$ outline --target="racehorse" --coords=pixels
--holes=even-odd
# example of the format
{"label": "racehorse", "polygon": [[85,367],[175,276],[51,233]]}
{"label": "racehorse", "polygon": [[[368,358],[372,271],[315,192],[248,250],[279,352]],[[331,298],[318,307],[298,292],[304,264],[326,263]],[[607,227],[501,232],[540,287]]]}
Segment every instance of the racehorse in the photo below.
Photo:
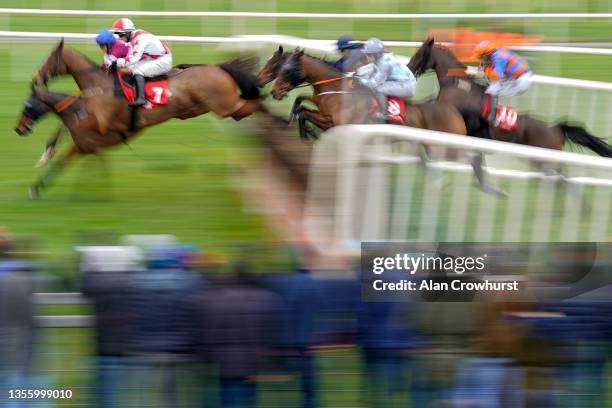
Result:
{"label": "racehorse", "polygon": [[110,131],[105,134],[99,133],[99,128],[96,117],[87,111],[86,102],[83,98],[77,96],[43,90],[34,89],[32,94],[27,101],[15,127],[15,131],[22,136],[29,134],[37,121],[50,112],[55,113],[63,122],[55,136],[48,144],[42,159],[47,155],[51,155],[49,148],[54,147],[63,129],[68,129],[72,137],[73,143],[35,182],[29,189],[30,197],[35,198],[39,197],[42,189],[50,185],[52,180],[74,156],[98,153],[99,149],[117,145],[138,134],[133,132],[126,136],[122,133],[117,131]]}
{"label": "racehorse", "polygon": [[267,61],[257,75],[257,80],[262,87],[277,78],[279,70],[282,65],[292,53],[284,52],[283,46],[280,46]]}
{"label": "racehorse", "polygon": [[33,86],[45,86],[51,78],[67,74],[72,75],[80,90],[87,109],[96,119],[99,134],[105,135],[111,132],[117,132],[124,135],[165,121],[172,118],[186,119],[210,112],[214,112],[221,117],[231,117],[237,121],[250,115],[261,108],[256,79],[232,64],[209,65],[190,65],[183,69],[174,70],[168,77],[167,91],[168,103],[150,110],[131,110],[124,98],[116,96],[115,74],[107,72],[83,55],[67,47],[62,40],[49,56],[33,79]]}
{"label": "racehorse", "polygon": [[[288,92],[304,83],[312,85],[314,89],[314,95],[306,98],[302,97],[300,101],[307,99],[313,102],[317,106],[318,110],[309,109],[302,106],[296,106],[292,112],[298,119],[300,130],[300,136],[305,139],[309,137],[306,121],[311,122],[322,130],[326,130],[334,126],[352,123],[375,123],[380,121],[373,118],[372,111],[375,102],[372,93],[364,87],[354,86],[357,82],[347,77],[324,60],[305,54],[303,49],[295,52],[285,59],[278,71],[278,76],[271,92],[275,100],[282,100]],[[463,135],[467,134],[464,118],[456,108],[446,103],[406,105],[404,120],[405,125],[414,127],[448,132]],[[282,47],[276,52],[282,55]]]}
{"label": "racehorse", "polygon": [[[447,102],[452,104],[462,111],[469,111],[480,115],[486,102],[485,87],[472,79],[466,72],[466,66],[458,61],[450,49],[441,45],[435,44],[433,38],[428,38],[410,60],[408,67],[417,77],[430,70],[434,70],[438,80],[440,90],[437,100]],[[510,141],[528,145],[561,150],[565,142],[569,141],[588,148],[601,156],[612,157],[612,147],[604,140],[589,133],[583,127],[571,125],[565,122],[552,126],[527,115],[519,114],[517,120],[517,128],[513,131],[507,132],[492,128],[492,135],[495,140]],[[483,118],[481,123],[486,123]]]}

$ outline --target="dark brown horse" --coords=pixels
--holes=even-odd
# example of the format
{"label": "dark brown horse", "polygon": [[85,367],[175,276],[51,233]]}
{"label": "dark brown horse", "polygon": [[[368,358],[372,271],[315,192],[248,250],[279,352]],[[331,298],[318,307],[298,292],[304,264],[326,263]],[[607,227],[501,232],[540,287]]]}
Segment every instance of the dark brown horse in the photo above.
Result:
{"label": "dark brown horse", "polygon": [[[437,77],[440,89],[437,100],[451,103],[460,110],[478,114],[482,112],[485,99],[485,87],[472,79],[466,72],[466,66],[457,60],[450,49],[441,45],[435,44],[433,38],[428,38],[417,51],[408,64],[409,69],[418,77],[428,71],[433,70]],[[515,131],[506,132],[491,128],[493,138],[502,141],[511,141],[528,145],[561,150],[565,142],[569,141],[584,146],[605,157],[612,157],[612,147],[602,139],[588,133],[584,128],[566,123],[561,123],[551,126],[542,121],[526,115],[520,114],[517,121],[518,127]],[[488,126],[486,122],[482,119],[483,126]]]}
{"label": "dark brown horse", "polygon": [[151,110],[139,110],[135,121],[131,116],[131,111],[124,99],[115,96],[115,80],[112,73],[107,72],[83,55],[65,46],[62,40],[49,56],[33,79],[33,86],[46,86],[49,79],[63,75],[72,75],[81,91],[87,109],[96,119],[99,134],[103,135],[114,132],[126,135],[134,131],[158,124],[172,118],[186,119],[214,111],[219,117],[231,117],[238,121],[261,108],[256,79],[231,64],[211,65],[192,65],[184,69],[174,70],[168,79],[168,104]]}
{"label": "dark brown horse", "polygon": [[[278,100],[283,99],[288,92],[304,83],[309,84],[314,88],[314,96],[307,98],[317,106],[318,110],[311,109],[301,106],[294,112],[297,116],[300,126],[300,136],[307,139],[306,121],[311,122],[319,128],[325,130],[337,125],[355,123],[374,123],[378,120],[372,118],[371,111],[373,100],[372,93],[366,89],[357,85],[357,81],[347,77],[324,60],[305,54],[303,50],[295,52],[285,59],[278,72],[278,76],[272,90],[273,97]],[[405,125],[414,127],[449,132],[461,135],[467,134],[464,119],[457,109],[448,103],[429,104],[407,105],[405,115]],[[283,49],[278,49],[281,54]]]}
{"label": "dark brown horse", "polygon": [[[37,121],[50,112],[55,113],[63,122],[62,126],[70,132],[73,142],[66,152],[53,162],[49,168],[40,176],[30,188],[29,193],[32,198],[37,198],[40,194],[41,190],[49,185],[54,178],[74,156],[97,153],[99,149],[117,145],[126,141],[126,135],[117,131],[110,131],[105,134],[99,133],[99,127],[96,117],[88,112],[85,100],[80,97],[42,90],[35,90],[25,103],[24,108],[15,127],[15,131],[22,136],[30,133]],[[132,132],[127,137],[131,137],[137,134]],[[46,153],[48,153],[50,147],[48,142]],[[59,137],[59,133],[55,136]]]}
{"label": "dark brown horse", "polygon": [[279,47],[273,54],[266,62],[260,71],[257,75],[257,79],[260,85],[263,86],[271,82],[277,78],[280,69],[282,65],[292,53],[284,52],[283,46],[279,46]]}

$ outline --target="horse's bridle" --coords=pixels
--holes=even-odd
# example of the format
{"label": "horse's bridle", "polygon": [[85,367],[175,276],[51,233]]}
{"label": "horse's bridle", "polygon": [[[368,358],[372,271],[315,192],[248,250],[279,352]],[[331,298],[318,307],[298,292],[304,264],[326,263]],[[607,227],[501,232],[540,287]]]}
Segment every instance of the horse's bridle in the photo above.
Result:
{"label": "horse's bridle", "polygon": [[297,87],[304,82],[304,76],[299,62],[299,58],[294,55],[289,57],[289,60],[282,64],[279,70],[279,76],[286,82],[290,84],[293,88],[297,88]]}

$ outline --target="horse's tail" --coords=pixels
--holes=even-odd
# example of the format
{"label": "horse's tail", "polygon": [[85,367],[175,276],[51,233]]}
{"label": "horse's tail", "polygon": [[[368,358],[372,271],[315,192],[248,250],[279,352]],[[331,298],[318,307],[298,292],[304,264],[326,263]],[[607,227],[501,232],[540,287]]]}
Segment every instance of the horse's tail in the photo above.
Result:
{"label": "horse's tail", "polygon": [[572,125],[566,122],[558,124],[567,139],[572,142],[590,149],[599,155],[605,157],[612,157],[612,146],[603,139],[589,133],[587,130],[580,126]]}
{"label": "horse's tail", "polygon": [[242,98],[246,100],[253,99],[259,99],[260,95],[258,85],[258,81],[256,77],[233,63],[225,63],[223,64],[219,64],[219,67],[229,74],[234,80],[240,89]]}

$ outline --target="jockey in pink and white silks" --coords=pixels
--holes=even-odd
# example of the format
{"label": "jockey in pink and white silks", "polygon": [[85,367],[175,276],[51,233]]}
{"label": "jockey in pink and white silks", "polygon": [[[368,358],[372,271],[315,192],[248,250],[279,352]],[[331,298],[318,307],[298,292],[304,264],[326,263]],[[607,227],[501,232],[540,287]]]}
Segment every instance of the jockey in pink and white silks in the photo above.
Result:
{"label": "jockey in pink and white silks", "polygon": [[132,21],[126,18],[116,20],[111,29],[111,31],[123,38],[128,43],[130,48],[126,57],[117,59],[117,68],[127,68],[134,76],[136,84],[137,97],[131,106],[141,106],[146,104],[144,88],[145,84],[145,78],[157,76],[165,74],[172,69],[172,55],[168,47],[160,41],[157,37],[150,33],[140,29],[136,29]]}
{"label": "jockey in pink and white silks", "polygon": [[120,58],[126,58],[129,48],[127,44],[121,40],[116,38],[114,34],[106,29],[102,29],[96,37],[96,42],[104,52],[103,61],[102,66],[107,69],[115,62]]}

